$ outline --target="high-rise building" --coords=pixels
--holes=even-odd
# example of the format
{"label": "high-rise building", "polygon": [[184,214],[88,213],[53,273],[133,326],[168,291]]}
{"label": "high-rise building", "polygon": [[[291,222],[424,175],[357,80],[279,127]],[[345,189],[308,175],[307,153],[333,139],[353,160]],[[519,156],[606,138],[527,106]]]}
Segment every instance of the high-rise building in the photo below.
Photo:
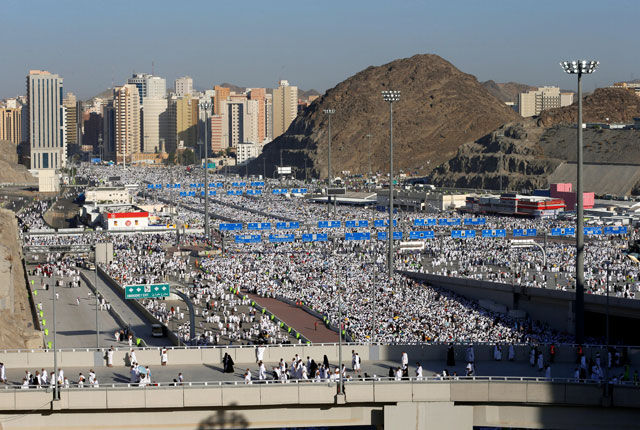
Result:
{"label": "high-rise building", "polygon": [[231,95],[227,101],[223,102],[225,120],[229,146],[234,147],[242,143],[258,143],[258,118],[259,104],[257,100],[249,100],[246,95]]}
{"label": "high-rise building", "polygon": [[570,105],[573,103],[573,93],[568,92],[562,93],[561,92],[559,87],[546,87],[539,87],[537,90],[520,93],[518,103],[520,115],[524,117],[539,115],[542,111]]}
{"label": "high-rise building", "polygon": [[30,164],[31,169],[39,170],[60,168],[66,166],[66,145],[64,139],[64,133],[62,121],[62,102],[63,80],[59,75],[39,70],[31,70],[27,78],[27,95],[29,115],[29,128]]}
{"label": "high-rise building", "polygon": [[115,140],[116,162],[122,162],[130,159],[131,154],[140,152],[140,144],[141,140],[140,131],[140,118],[139,95],[138,89],[135,85],[127,84],[120,87],[115,87],[114,92]]}
{"label": "high-rise building", "polygon": [[174,82],[174,91],[176,96],[182,97],[188,94],[193,94],[193,79],[188,76],[187,76],[176,79]]}
{"label": "high-rise building", "polygon": [[17,145],[23,142],[22,129],[22,106],[11,103],[4,107],[0,107],[0,140],[7,140]]}
{"label": "high-rise building", "polygon": [[166,88],[166,79],[156,76],[151,76],[147,81],[147,94],[143,98],[143,105],[145,97],[150,99],[165,98],[167,93]]}
{"label": "high-rise building", "polygon": [[114,105],[114,100],[111,99],[106,101],[102,108],[103,124],[103,137],[102,146],[103,144],[102,152],[106,160],[116,160],[116,117]]}
{"label": "high-rise building", "polygon": [[229,88],[227,88],[216,85],[214,88],[215,93],[214,100],[214,109],[213,113],[217,115],[223,114],[223,108],[222,103],[229,98],[231,93]]}
{"label": "high-rise building", "polygon": [[246,104],[242,101],[237,100],[235,101],[226,101],[226,115],[228,123],[229,142],[229,146],[235,147],[240,143],[244,142],[245,137],[244,134],[244,116],[246,112]]}
{"label": "high-rise building", "polygon": [[273,90],[273,138],[275,138],[282,134],[286,131],[297,115],[298,97],[298,88],[295,86],[290,86],[287,80],[280,80],[278,88]]}
{"label": "high-rise building", "polygon": [[265,131],[266,137],[267,142],[273,140],[273,94],[266,94],[265,101],[265,121],[266,127]]}
{"label": "high-rise building", "polygon": [[256,114],[257,120],[257,142],[261,143],[267,141],[267,125],[266,102],[266,90],[263,88],[252,88],[249,93],[249,100],[255,100],[257,103],[257,110]]}
{"label": "high-rise building", "polygon": [[76,98],[74,94],[69,92],[63,100],[63,105],[65,109],[65,128],[67,145],[76,145],[79,143],[78,136],[78,115],[77,102]]}
{"label": "high-rise building", "polygon": [[102,150],[99,147],[99,139],[104,136],[103,127],[104,121],[102,113],[102,106],[99,114],[95,112],[91,109],[87,108],[82,113],[81,123],[82,137],[82,150],[85,151],[90,152],[97,156],[102,155],[104,146]]}
{"label": "high-rise building", "polygon": [[143,100],[145,97],[154,98],[161,98],[166,96],[166,79],[148,74],[134,74],[126,83],[134,85],[138,88],[139,94],[139,106],[143,106]]}
{"label": "high-rise building", "polygon": [[212,153],[223,151],[228,147],[225,137],[225,132],[224,115],[215,115],[215,114],[210,117],[211,137],[211,149]]}
{"label": "high-rise building", "polygon": [[168,107],[168,100],[165,98],[144,98],[143,110],[143,129],[144,133],[143,140],[143,152],[148,153],[163,152],[167,152],[167,147],[175,147],[175,132],[172,133],[173,128],[172,123],[176,123]]}
{"label": "high-rise building", "polygon": [[175,102],[176,132],[176,139],[178,147],[191,148],[195,148],[197,144],[198,128],[198,99],[189,95],[184,96],[186,97],[178,98]]}

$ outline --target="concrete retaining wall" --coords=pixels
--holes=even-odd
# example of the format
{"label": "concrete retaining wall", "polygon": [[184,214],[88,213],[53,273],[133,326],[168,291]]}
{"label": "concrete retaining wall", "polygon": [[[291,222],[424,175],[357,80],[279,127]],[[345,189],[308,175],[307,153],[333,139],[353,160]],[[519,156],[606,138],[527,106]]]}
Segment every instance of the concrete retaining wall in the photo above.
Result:
{"label": "concrete retaining wall", "polygon": [[[532,319],[544,321],[556,330],[574,333],[574,316],[572,310],[572,305],[575,299],[575,292],[551,289],[535,288],[524,288],[520,286],[501,283],[404,271],[400,273],[411,278],[422,280],[473,300],[489,300],[505,306],[510,310],[514,309],[526,312]],[[611,315],[637,319],[640,318],[640,300],[633,300],[609,296],[609,309]],[[606,296],[585,294],[585,311],[606,314]]]}

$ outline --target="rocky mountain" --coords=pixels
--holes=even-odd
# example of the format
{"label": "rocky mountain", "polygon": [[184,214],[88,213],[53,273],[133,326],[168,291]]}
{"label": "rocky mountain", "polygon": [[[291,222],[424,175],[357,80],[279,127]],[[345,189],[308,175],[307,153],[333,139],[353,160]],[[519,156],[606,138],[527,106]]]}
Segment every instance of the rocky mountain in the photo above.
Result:
{"label": "rocky mountain", "polygon": [[[583,122],[591,122],[632,123],[634,117],[640,116],[640,98],[631,91],[619,88],[599,88],[589,95],[583,98]],[[570,106],[543,111],[540,116],[539,120],[539,124],[543,126],[548,127],[558,124],[575,124],[577,121],[577,101]]]}
{"label": "rocky mountain", "polygon": [[[529,118],[504,125],[473,142],[462,145],[454,157],[436,168],[430,178],[435,185],[470,188],[501,189],[517,191],[527,189],[547,187],[550,179],[575,181],[575,168],[566,164],[576,162],[576,140],[577,102],[573,105],[544,112],[539,117]],[[600,193],[626,194],[640,190],[635,173],[640,162],[640,130],[586,129],[583,133],[584,161],[589,165],[585,173],[585,188]],[[632,122],[632,118],[640,115],[640,98],[625,90],[605,88],[597,90],[583,99],[583,117],[585,122],[605,122],[606,118],[611,122]]]}
{"label": "rocky mountain", "polygon": [[518,95],[523,92],[537,89],[535,87],[524,84],[513,82],[501,83],[497,83],[492,80],[488,80],[481,83],[494,97],[504,102],[509,102],[518,103]]}
{"label": "rocky mountain", "polygon": [[286,133],[265,146],[262,156],[250,164],[250,171],[259,174],[263,172],[263,161],[269,176],[279,163],[281,149],[285,164],[297,167],[303,177],[305,165],[310,176],[327,177],[328,131],[328,116],[322,112],[330,107],[336,111],[331,119],[332,139],[332,169],[334,174],[346,170],[363,173],[369,171],[369,161],[374,171],[388,171],[389,137],[389,104],[382,99],[381,90],[401,90],[401,100],[393,104],[394,150],[394,168],[398,170],[427,172],[432,167],[454,156],[460,144],[478,139],[503,124],[520,118],[516,113],[489,93],[473,76],[462,72],[441,57],[427,54],[398,60],[381,66],[367,68],[330,89],[307,108],[290,126]]}

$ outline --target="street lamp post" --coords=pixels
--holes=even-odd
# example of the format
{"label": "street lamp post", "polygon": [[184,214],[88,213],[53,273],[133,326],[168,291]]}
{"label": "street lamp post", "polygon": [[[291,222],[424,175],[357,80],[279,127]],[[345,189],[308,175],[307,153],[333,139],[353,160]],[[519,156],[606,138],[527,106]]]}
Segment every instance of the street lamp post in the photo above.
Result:
{"label": "street lamp post", "polygon": [[331,158],[331,116],[336,113],[335,109],[324,109],[324,114],[328,116],[328,166],[327,189],[327,215],[329,214],[330,200],[328,190],[332,183]]}
{"label": "street lamp post", "polygon": [[388,271],[389,281],[392,281],[394,263],[393,246],[393,103],[399,101],[400,97],[400,91],[394,90],[384,90],[382,92],[383,100],[389,103],[390,109],[390,146],[389,169],[389,214],[388,239],[389,243],[388,252]]}
{"label": "street lamp post", "polygon": [[339,321],[338,319],[339,341],[339,361],[338,365],[339,369],[339,384],[337,394],[343,394],[343,383],[342,360],[342,336],[343,328],[342,305],[342,292],[339,288],[338,292],[339,304],[338,309],[338,313]]}
{"label": "street lamp post", "polygon": [[52,272],[52,287],[53,309],[53,340],[52,347],[53,345],[54,365],[54,373],[56,376],[54,379],[53,394],[53,400],[60,400],[59,392],[59,388],[57,383],[57,368],[58,364],[57,359],[57,347],[56,342],[57,338],[56,323],[56,273],[57,266],[55,253],[53,253],[52,258],[52,263],[53,267]]}
{"label": "street lamp post", "polygon": [[[96,348],[98,349],[100,348],[100,344],[99,315],[98,311],[99,305],[99,299],[97,279],[98,262],[97,259],[97,250],[98,249],[94,248],[94,284],[95,290],[94,295],[95,293],[96,317]],[[55,301],[55,296],[54,299]],[[55,368],[54,371],[55,373]]]}
{"label": "street lamp post", "polygon": [[208,181],[208,158],[207,125],[209,110],[212,106],[212,102],[202,102],[199,106],[205,113],[205,118],[204,149],[205,154],[204,167],[204,175],[205,211],[205,238],[209,240],[210,234],[209,227],[208,194],[209,196]]}
{"label": "street lamp post", "polygon": [[578,107],[577,130],[577,157],[576,206],[576,288],[575,311],[575,327],[576,343],[581,344],[584,342],[584,242],[583,189],[583,149],[582,126],[582,74],[592,74],[597,68],[600,62],[591,60],[580,60],[576,61],[564,61],[559,64],[567,74],[578,74]]}

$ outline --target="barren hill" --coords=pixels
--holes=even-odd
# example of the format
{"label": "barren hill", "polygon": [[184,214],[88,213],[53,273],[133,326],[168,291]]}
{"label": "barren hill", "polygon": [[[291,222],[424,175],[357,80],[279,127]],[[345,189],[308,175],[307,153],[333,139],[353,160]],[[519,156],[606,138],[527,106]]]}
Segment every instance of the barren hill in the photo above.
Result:
{"label": "barren hill", "polygon": [[[265,146],[263,155],[249,165],[252,173],[262,173],[264,158],[268,176],[279,162],[282,149],[285,164],[295,166],[302,172],[306,164],[310,176],[327,177],[328,119],[323,110],[329,108],[337,110],[332,117],[332,168],[334,173],[346,170],[363,173],[368,171],[370,152],[373,170],[388,171],[389,104],[383,101],[380,91],[390,89],[402,91],[401,101],[394,103],[394,157],[395,170],[416,171],[427,171],[434,166],[452,157],[462,143],[475,140],[501,125],[519,118],[516,113],[489,93],[473,76],[462,72],[437,55],[417,55],[410,58],[402,59],[377,67],[370,67],[345,80],[319,98],[294,120],[286,133]],[[366,141],[365,135],[372,135],[371,142]]]}
{"label": "barren hill", "polygon": [[515,82],[497,83],[492,80],[488,80],[481,83],[494,97],[504,102],[512,102],[517,103],[519,94],[527,91],[537,89],[535,87]]}
{"label": "barren hill", "polygon": [[[455,157],[435,169],[431,176],[432,182],[437,185],[476,188],[499,189],[501,181],[503,189],[516,191],[547,186],[550,181],[575,181],[575,167],[567,164],[576,161],[576,123],[577,110],[575,105],[543,112],[541,117],[526,119],[500,127],[478,140],[461,146]],[[586,178],[585,189],[602,194],[607,193],[622,195],[640,191],[635,172],[640,168],[640,130],[585,129],[583,134],[584,140],[584,161],[589,164]],[[611,122],[630,122],[633,117],[640,116],[640,98],[627,91],[607,88],[597,90],[583,101],[585,122],[605,122],[606,118]]]}

